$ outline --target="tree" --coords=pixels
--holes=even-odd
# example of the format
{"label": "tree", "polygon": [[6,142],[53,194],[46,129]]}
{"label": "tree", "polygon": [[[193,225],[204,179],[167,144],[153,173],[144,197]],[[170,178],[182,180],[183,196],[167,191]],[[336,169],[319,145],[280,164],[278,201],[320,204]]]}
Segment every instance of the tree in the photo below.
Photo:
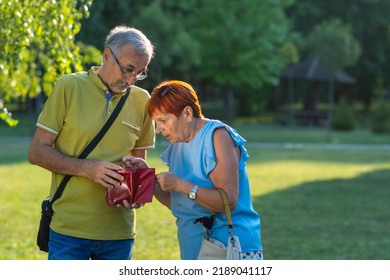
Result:
{"label": "tree", "polygon": [[[232,103],[235,95],[239,104],[244,104],[244,108],[250,111],[250,106],[245,106],[253,100],[259,99],[259,91],[264,84],[276,83],[278,75],[285,65],[285,59],[279,53],[284,44],[288,42],[288,25],[283,10],[284,6],[290,4],[292,1],[274,1],[270,0],[258,1],[245,0],[241,1],[215,0],[211,1],[164,1],[163,10],[170,15],[169,19],[175,19],[173,32],[175,34],[165,38],[171,47],[176,46],[183,51],[172,55],[177,61],[170,67],[175,68],[182,67],[182,73],[177,73],[177,76],[184,76],[183,72],[192,73],[193,81],[199,84],[203,82],[204,88],[211,88],[215,92],[222,90],[222,97],[226,98],[229,113],[233,113]],[[182,42],[177,46],[178,38]],[[232,120],[233,116],[229,114],[228,118]]]}
{"label": "tree", "polygon": [[[87,35],[96,27],[100,29],[102,25],[98,19],[104,18],[105,22],[122,23],[141,29],[151,40],[156,47],[156,56],[149,67],[150,73],[149,79],[142,82],[142,86],[149,85],[154,85],[162,80],[170,78],[187,80],[192,82],[198,90],[201,85],[204,89],[211,89],[217,95],[222,92],[222,97],[230,96],[229,101],[234,94],[243,112],[249,112],[255,103],[264,98],[259,92],[264,85],[275,84],[278,80],[278,75],[295,52],[294,46],[291,42],[288,21],[284,13],[284,8],[292,4],[294,0],[264,0],[260,1],[244,0],[240,1],[220,0],[191,0],[183,1],[171,0],[127,1],[127,7],[117,13],[107,13],[110,0],[101,0],[98,5],[96,1],[91,9],[96,9],[100,15],[94,14],[87,20],[79,38],[83,40],[92,40]],[[131,9],[131,15],[123,13]],[[123,20],[125,14],[128,20]],[[231,90],[229,95],[224,93]],[[205,97],[209,95],[206,91]]]}
{"label": "tree", "polygon": [[[261,99],[260,93],[263,86],[269,84],[277,84],[278,75],[285,66],[286,62],[279,54],[280,49],[289,41],[288,22],[284,14],[284,8],[292,1],[274,1],[270,0],[258,1],[245,0],[241,1],[231,1],[217,0],[211,5],[207,1],[203,1],[194,17],[195,32],[199,41],[205,43],[202,47],[202,63],[198,73],[202,77],[208,79],[223,88],[227,101],[228,113],[233,113],[232,105],[235,96],[241,114],[250,114],[251,104]],[[228,115],[229,122],[233,120],[234,115]]]}
{"label": "tree", "polygon": [[[48,95],[54,81],[60,75],[81,69],[81,62],[79,54],[79,48],[74,39],[80,28],[80,20],[89,15],[88,8],[92,4],[92,0],[73,0],[49,1],[19,0],[6,1],[0,0],[0,27],[0,54],[0,98],[7,102],[17,98],[33,97],[43,92]],[[10,125],[15,125],[10,114],[3,106],[0,118]]]}
{"label": "tree", "polygon": [[316,25],[303,42],[304,48],[309,57],[319,57],[335,70],[341,70],[348,66],[355,65],[361,53],[361,45],[353,36],[351,25],[342,23],[340,19],[333,19],[322,22]]}
{"label": "tree", "polygon": [[286,12],[293,24],[293,29],[301,33],[303,38],[307,36],[314,26],[321,22],[331,18],[338,18],[351,26],[353,35],[361,45],[362,52],[357,62],[353,67],[348,67],[349,71],[357,80],[355,96],[365,103],[367,111],[373,98],[375,98],[374,89],[383,81],[381,85],[385,88],[390,88],[390,81],[388,77],[390,74],[390,18],[390,1],[386,0],[364,0],[346,1],[330,0],[326,1],[320,0],[299,0],[293,5],[289,6]]}
{"label": "tree", "polygon": [[[156,47],[156,55],[149,67],[149,75],[148,79],[139,82],[142,86],[151,90],[156,84],[162,80],[170,78],[187,79],[186,73],[190,73],[192,68],[199,63],[199,51],[187,29],[187,20],[179,15],[187,10],[186,6],[193,10],[197,3],[190,1],[131,1],[109,0],[103,0],[99,1],[95,1],[91,7],[91,17],[82,21],[83,26],[76,38],[84,43],[91,44],[101,49],[103,48],[104,40],[109,30],[114,26],[119,24],[123,24],[141,29]],[[113,6],[113,1],[118,4]]]}
{"label": "tree", "polygon": [[151,79],[154,85],[162,80],[171,78],[189,80],[190,78],[189,74],[191,70],[200,64],[200,48],[198,40],[189,31],[190,27],[187,15],[188,9],[193,9],[195,4],[191,1],[187,2],[181,1],[175,3],[168,1],[163,5],[158,1],[154,1],[148,6],[141,10],[138,16],[131,22],[136,26],[142,29],[148,36],[155,45],[156,49],[156,56],[150,67],[153,78]]}
{"label": "tree", "polygon": [[[335,18],[326,20],[317,24],[313,28],[308,34],[305,39],[302,39],[301,45],[304,53],[304,57],[318,58],[333,70],[339,70],[355,65],[361,53],[361,44],[354,38],[350,24],[345,24],[339,19]],[[304,95],[304,110],[311,111],[317,110],[317,104],[320,99],[321,86],[322,82],[311,82],[311,90]]]}
{"label": "tree", "polygon": [[100,0],[98,1],[94,1],[90,7],[90,17],[84,17],[81,21],[81,27],[80,31],[76,36],[76,40],[95,46],[97,49],[102,50],[104,46],[105,39],[109,31],[115,26],[119,24],[129,24],[134,15],[138,14],[136,6],[143,2],[134,1],[112,0]]}

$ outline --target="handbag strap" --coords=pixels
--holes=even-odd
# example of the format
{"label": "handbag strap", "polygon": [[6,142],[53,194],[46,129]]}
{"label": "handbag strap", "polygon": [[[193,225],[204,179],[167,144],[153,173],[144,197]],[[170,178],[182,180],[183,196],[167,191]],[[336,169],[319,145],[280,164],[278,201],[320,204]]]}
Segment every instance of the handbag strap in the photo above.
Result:
{"label": "handbag strap", "polygon": [[[233,228],[231,217],[231,215],[229,203],[228,198],[226,192],[222,189],[217,189],[221,195],[222,197],[225,209],[225,213],[227,218],[228,226],[229,228]],[[213,214],[215,214],[214,212]]]}
{"label": "handbag strap", "polygon": [[[229,228],[233,230],[233,226],[232,222],[230,209],[229,202],[226,192],[222,189],[218,189],[220,188],[216,189],[218,190],[223,200],[225,210],[225,214],[227,218],[227,223]],[[205,217],[197,218],[197,219],[193,221],[193,224],[200,222],[202,223],[206,230],[211,230],[216,214],[215,210],[214,212],[213,210],[212,213],[211,217]]]}
{"label": "handbag strap", "polygon": [[[83,159],[87,157],[92,150],[93,150],[103,137],[117,117],[130,93],[131,89],[132,88],[128,87],[125,95],[123,95],[112,113],[109,118],[101,129],[98,133],[93,139],[84,149],[78,157],[79,159]],[[61,196],[63,192],[66,185],[72,176],[73,175],[66,175],[62,180],[58,188],[51,201],[50,206],[52,208],[53,203]],[[51,210],[50,208],[50,212],[53,212],[52,209]]]}

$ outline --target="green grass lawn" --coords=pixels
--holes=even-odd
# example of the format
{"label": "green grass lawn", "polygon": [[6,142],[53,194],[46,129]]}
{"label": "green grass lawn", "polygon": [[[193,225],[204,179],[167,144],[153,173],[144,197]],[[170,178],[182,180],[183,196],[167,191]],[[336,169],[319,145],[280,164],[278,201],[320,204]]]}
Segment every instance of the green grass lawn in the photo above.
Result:
{"label": "green grass lawn", "polygon": [[[262,235],[265,259],[290,260],[390,259],[390,228],[387,224],[390,220],[390,151],[363,150],[282,149],[248,148],[251,157],[248,162],[248,170],[250,178],[254,207],[260,213],[262,221]],[[50,173],[27,162],[26,154],[30,138],[0,137],[0,259],[33,260],[47,258],[47,254],[39,251],[35,242],[40,213],[40,203],[49,191]],[[175,222],[169,211],[155,200],[137,211],[137,234],[133,258],[140,260],[172,260],[179,259]],[[157,172],[167,170],[158,157],[164,148],[158,148],[149,152],[149,163],[157,168]]]}

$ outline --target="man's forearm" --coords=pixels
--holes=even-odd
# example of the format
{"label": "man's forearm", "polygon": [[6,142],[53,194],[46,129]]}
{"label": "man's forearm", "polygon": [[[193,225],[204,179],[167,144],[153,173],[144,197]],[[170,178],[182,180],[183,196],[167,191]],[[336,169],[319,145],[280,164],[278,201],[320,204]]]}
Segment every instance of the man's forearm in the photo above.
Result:
{"label": "man's forearm", "polygon": [[62,174],[68,175],[72,175],[85,176],[83,171],[88,160],[84,160],[64,155],[53,148],[49,146],[43,145],[31,147],[29,153],[29,161],[33,164],[40,166],[52,172]]}

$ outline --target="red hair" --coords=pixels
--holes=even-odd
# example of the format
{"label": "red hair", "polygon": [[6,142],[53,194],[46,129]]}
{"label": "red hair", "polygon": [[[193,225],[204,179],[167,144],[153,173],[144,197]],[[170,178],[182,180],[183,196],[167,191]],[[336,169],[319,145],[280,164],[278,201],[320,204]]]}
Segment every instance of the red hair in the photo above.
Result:
{"label": "red hair", "polygon": [[160,83],[152,90],[151,97],[148,103],[148,114],[152,117],[156,111],[160,111],[162,113],[171,113],[178,117],[181,113],[185,107],[190,106],[192,109],[194,117],[199,118],[203,116],[197,94],[193,88],[190,84],[182,81],[174,80],[169,80]]}

